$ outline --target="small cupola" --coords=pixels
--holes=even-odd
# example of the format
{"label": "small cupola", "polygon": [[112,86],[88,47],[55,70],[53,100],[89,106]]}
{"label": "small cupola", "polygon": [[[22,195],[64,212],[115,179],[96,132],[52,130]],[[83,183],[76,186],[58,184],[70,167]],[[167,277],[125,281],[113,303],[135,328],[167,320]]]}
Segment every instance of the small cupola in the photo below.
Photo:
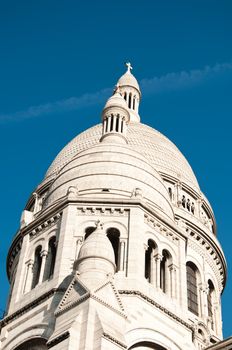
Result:
{"label": "small cupola", "polygon": [[120,92],[120,87],[117,83],[116,89],[115,87],[114,93],[108,100],[103,110],[102,115],[103,130],[102,135],[101,142],[108,142],[125,143],[127,142],[126,137],[126,133],[127,125],[129,121],[129,113],[126,102],[122,96]]}
{"label": "small cupola", "polygon": [[140,120],[139,111],[139,105],[141,97],[141,93],[140,88],[138,82],[134,76],[131,72],[132,68],[130,62],[126,63],[127,69],[126,73],[122,75],[119,79],[117,84],[120,88],[120,92],[122,96],[126,102],[129,110],[130,116],[130,121],[137,122],[141,121]]}
{"label": "small cupola", "polygon": [[100,221],[96,221],[96,230],[91,234],[88,237],[84,242],[80,249],[80,250],[77,262],[77,269],[80,275],[80,279],[90,288],[97,286],[100,282],[106,279],[110,275],[114,275],[116,267],[114,262],[115,260],[113,248],[111,243],[106,234],[104,230],[103,225]]}

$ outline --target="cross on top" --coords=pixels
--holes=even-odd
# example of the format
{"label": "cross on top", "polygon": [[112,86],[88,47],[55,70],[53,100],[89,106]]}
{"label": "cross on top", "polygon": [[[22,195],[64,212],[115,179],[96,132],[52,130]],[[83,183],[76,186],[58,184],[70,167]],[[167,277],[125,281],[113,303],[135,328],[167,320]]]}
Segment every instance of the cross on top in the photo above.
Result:
{"label": "cross on top", "polygon": [[125,64],[127,67],[127,71],[130,72],[131,72],[131,71],[133,68],[130,62],[126,62]]}

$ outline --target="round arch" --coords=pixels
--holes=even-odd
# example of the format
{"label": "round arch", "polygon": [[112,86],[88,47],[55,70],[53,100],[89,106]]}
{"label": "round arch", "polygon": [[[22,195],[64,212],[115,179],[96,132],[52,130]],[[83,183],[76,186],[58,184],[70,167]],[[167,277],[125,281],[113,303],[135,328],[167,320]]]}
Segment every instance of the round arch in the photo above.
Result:
{"label": "round arch", "polygon": [[[150,348],[156,350],[158,350],[162,349],[167,350],[181,350],[181,349],[173,340],[173,336],[172,338],[165,334],[153,329],[141,327],[142,328],[136,328],[129,331],[125,335],[128,346],[129,347],[127,348],[132,350],[137,348],[135,346],[133,349],[133,345],[134,346],[145,343],[151,344],[156,346],[158,348]],[[139,348],[136,350],[140,350]]]}

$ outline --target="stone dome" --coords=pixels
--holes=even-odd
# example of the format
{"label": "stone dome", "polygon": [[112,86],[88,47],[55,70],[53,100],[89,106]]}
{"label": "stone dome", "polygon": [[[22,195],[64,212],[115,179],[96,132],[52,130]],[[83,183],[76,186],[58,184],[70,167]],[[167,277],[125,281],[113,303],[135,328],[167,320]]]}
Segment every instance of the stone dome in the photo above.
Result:
{"label": "stone dome", "polygon": [[115,260],[113,248],[111,243],[106,234],[100,226],[100,228],[96,228],[96,230],[85,240],[80,249],[80,250],[78,258],[79,265],[82,260],[83,260],[91,258],[97,258],[104,259],[108,261],[114,266],[114,260]]}
{"label": "stone dome", "polygon": [[127,104],[123,97],[119,94],[121,93],[116,92],[115,94],[110,97],[107,101],[103,110],[104,110],[111,107],[121,107],[127,110]]}
{"label": "stone dome", "polygon": [[50,187],[46,199],[45,206],[47,207],[58,201],[64,197],[70,187],[77,187],[79,198],[107,198],[110,193],[110,198],[119,199],[143,198],[145,203],[168,218],[175,218],[167,189],[159,173],[150,165],[148,160],[140,153],[134,150],[132,146],[124,144],[106,143],[102,142],[77,154],[70,162],[63,167]]}
{"label": "stone dome", "polygon": [[117,83],[120,87],[127,86],[133,87],[137,89],[139,92],[140,94],[140,88],[137,80],[132,73],[128,70],[127,72],[120,77]]}
{"label": "stone dome", "polygon": [[[199,186],[196,178],[187,160],[174,144],[165,136],[156,130],[144,124],[135,122],[128,123],[127,136],[128,145],[133,147],[131,148],[143,155],[151,165],[155,169],[162,175],[170,176],[185,183],[198,192],[200,192]],[[54,178],[67,163],[80,152],[98,144],[102,134],[102,125],[100,124],[88,129],[77,136],[62,149],[50,166],[46,174],[45,181]]]}

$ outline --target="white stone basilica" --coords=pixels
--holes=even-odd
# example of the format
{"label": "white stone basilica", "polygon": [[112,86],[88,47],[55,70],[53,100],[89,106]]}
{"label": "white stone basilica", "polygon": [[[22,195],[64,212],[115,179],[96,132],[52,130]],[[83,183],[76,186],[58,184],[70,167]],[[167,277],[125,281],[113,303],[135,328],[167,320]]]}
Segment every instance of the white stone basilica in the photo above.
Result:
{"label": "white stone basilica", "polygon": [[141,349],[171,350],[232,349],[231,340],[222,341],[222,326],[220,297],[226,281],[226,262],[216,235],[216,225],[212,208],[200,189],[196,178],[186,159],[172,142],[159,132],[140,122],[139,107],[141,92],[137,81],[131,72],[132,67],[127,63],[127,71],[118,81],[113,95],[108,99],[102,113],[102,122],[77,136],[59,153],[47,171],[45,178],[30,197],[22,214],[19,230],[15,236],[9,251],[7,262],[7,270],[10,283],[10,292],[6,316],[1,322],[0,350],[96,350]]}

